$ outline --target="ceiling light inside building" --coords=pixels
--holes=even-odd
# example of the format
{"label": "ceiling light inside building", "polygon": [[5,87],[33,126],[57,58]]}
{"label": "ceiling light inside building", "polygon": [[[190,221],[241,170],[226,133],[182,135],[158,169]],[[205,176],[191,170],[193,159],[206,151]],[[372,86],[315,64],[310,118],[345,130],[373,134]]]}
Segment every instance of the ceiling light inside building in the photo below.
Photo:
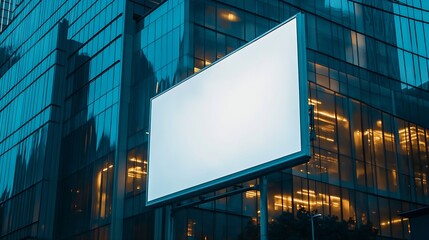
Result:
{"label": "ceiling light inside building", "polygon": [[240,21],[240,19],[236,13],[231,11],[222,10],[220,14],[221,17],[226,20],[232,22],[236,22]]}

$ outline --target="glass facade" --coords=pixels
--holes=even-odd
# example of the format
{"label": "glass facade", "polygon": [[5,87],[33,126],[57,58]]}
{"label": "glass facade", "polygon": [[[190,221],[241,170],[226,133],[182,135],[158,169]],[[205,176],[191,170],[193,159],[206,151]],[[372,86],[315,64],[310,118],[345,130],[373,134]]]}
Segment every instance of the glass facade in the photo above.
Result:
{"label": "glass facade", "polygon": [[[259,239],[260,191],[252,190],[217,198],[213,197],[241,188],[257,186],[260,180],[256,179],[203,195],[215,199],[173,209],[172,223],[165,217],[169,207],[149,208],[145,206],[150,98],[162,92],[300,12],[305,13],[307,44],[308,103],[314,107],[316,137],[312,144],[312,157],[308,163],[267,174],[269,231],[270,239],[280,239],[286,235],[300,239],[309,237],[308,213],[321,213],[323,217],[316,220],[316,235],[321,238],[384,239],[410,239],[408,219],[400,217],[398,213],[429,205],[429,2],[422,0],[382,1],[368,0],[186,0],[149,1],[145,0],[25,1],[0,1],[15,4],[13,20],[0,30],[0,185],[0,239],[161,239],[167,237],[170,227],[174,239]],[[341,230],[335,237],[329,227]]]}
{"label": "glass facade", "polygon": [[[402,239],[409,238],[408,220],[397,216],[399,212],[429,204],[428,185],[428,159],[429,115],[425,113],[429,109],[427,40],[423,36],[428,35],[428,4],[422,1],[401,4],[385,1],[238,1],[231,0],[206,1],[168,1],[148,15],[138,29],[134,44],[134,55],[145,60],[135,65],[133,91],[130,98],[144,98],[146,104],[133,99],[130,108],[130,116],[128,172],[134,171],[139,163],[134,159],[140,159],[141,176],[127,175],[128,209],[127,214],[134,217],[127,220],[127,224],[143,226],[148,223],[141,222],[141,216],[147,214],[140,204],[144,198],[144,186],[146,167],[147,138],[145,134],[148,128],[148,103],[150,98],[236,49],[299,12],[305,12],[306,21],[309,97],[309,104],[314,106],[315,112],[316,138],[312,145],[312,159],[306,164],[268,175],[268,209],[271,229],[279,223],[279,217],[289,214],[296,219],[303,211],[321,213],[325,218],[332,217],[345,224],[349,232],[361,233],[368,227],[373,236]],[[259,220],[258,191],[249,191],[174,211],[174,239],[249,239]],[[233,186],[208,195],[217,195],[235,188]],[[254,180],[240,186],[251,186],[258,183]],[[269,230],[270,237],[277,237],[274,230]],[[134,158],[134,152],[139,152],[141,156]],[[184,9],[176,14],[178,10],[183,3]]]}
{"label": "glass facade", "polygon": [[121,1],[22,1],[14,11],[18,13],[0,35],[1,49],[1,121],[0,189],[1,193],[0,206],[0,239],[11,239],[34,238],[41,239],[57,239],[80,235],[91,230],[101,239],[108,235],[112,204],[113,179],[117,144],[119,92],[121,79],[123,51],[124,15],[125,2]]}
{"label": "glass facade", "polygon": [[18,5],[20,1],[16,2],[13,0],[3,0],[1,1],[0,2],[0,31],[1,33],[6,26],[10,23],[13,18],[14,14],[14,11],[16,7],[16,5]]}

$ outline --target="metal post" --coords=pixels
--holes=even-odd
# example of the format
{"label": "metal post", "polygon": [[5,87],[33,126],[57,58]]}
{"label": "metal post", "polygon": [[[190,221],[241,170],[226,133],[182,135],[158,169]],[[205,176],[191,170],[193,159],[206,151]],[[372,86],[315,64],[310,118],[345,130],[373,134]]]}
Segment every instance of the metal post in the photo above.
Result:
{"label": "metal post", "polygon": [[312,240],[315,240],[314,229],[314,218],[323,216],[320,214],[312,214],[314,215],[310,215],[311,224],[312,234]]}
{"label": "metal post", "polygon": [[172,207],[173,206],[169,205],[165,207],[165,217],[166,215],[165,222],[165,239],[170,240],[174,239],[173,238],[173,231],[174,221]]}
{"label": "metal post", "polygon": [[154,239],[162,239],[163,237],[163,220],[162,222],[163,216],[163,212],[162,208],[157,208],[153,211],[155,212],[154,221]]}
{"label": "metal post", "polygon": [[268,240],[268,212],[267,191],[267,180],[266,176],[264,176],[260,178],[260,239],[263,240]]}
{"label": "metal post", "polygon": [[154,230],[154,239],[162,239],[169,240],[173,239],[173,215],[172,206],[170,205],[166,205],[168,206],[157,208],[155,209]]}
{"label": "metal post", "polygon": [[312,240],[316,239],[315,238],[314,233],[314,219],[312,215],[311,218],[311,222],[312,236]]}

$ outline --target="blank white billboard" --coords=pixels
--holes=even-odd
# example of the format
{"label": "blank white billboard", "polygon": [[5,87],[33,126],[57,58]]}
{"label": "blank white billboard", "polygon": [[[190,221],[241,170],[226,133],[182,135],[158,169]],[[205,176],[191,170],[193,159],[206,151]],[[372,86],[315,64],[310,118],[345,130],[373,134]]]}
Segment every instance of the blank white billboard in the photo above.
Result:
{"label": "blank white billboard", "polygon": [[296,23],[304,16],[299,15],[236,51],[174,87],[151,100],[151,111],[149,147],[147,204],[152,204],[168,200],[228,181],[242,177],[285,162],[309,155],[307,83],[305,78],[301,79],[305,74],[305,59],[301,54],[305,52],[303,33],[299,33],[301,24]]}

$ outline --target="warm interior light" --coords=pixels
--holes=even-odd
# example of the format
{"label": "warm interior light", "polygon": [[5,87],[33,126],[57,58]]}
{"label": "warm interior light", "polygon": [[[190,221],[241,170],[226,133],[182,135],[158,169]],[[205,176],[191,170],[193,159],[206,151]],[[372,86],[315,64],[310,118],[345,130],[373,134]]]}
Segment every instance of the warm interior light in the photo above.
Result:
{"label": "warm interior light", "polygon": [[194,229],[194,225],[197,223],[191,220],[189,220],[187,224],[187,237],[192,237],[193,235]]}
{"label": "warm interior light", "polygon": [[231,21],[237,21],[238,19],[239,18],[235,15],[231,13],[228,13],[227,16],[228,20]]}
{"label": "warm interior light", "polygon": [[382,122],[383,121],[379,120],[376,122],[378,127],[381,127],[382,126]]}
{"label": "warm interior light", "polygon": [[[200,67],[202,66],[198,67],[194,66],[194,73],[196,73],[202,70],[201,69]],[[206,67],[207,66],[211,64],[212,62],[211,61],[206,59],[205,61],[204,59],[204,63]]]}
{"label": "warm interior light", "polygon": [[114,165],[110,165],[107,167],[102,169],[103,172],[105,172],[114,167],[112,166]]}
{"label": "warm interior light", "polygon": [[331,138],[325,137],[320,135],[316,135],[316,137],[330,142],[334,142],[335,140]]}
{"label": "warm interior light", "polygon": [[292,207],[292,197],[290,196],[286,196],[282,197],[281,195],[274,195],[274,210],[282,210],[286,208],[291,209]]}
{"label": "warm interior light", "polygon": [[142,168],[139,166],[137,166],[135,167],[128,168],[130,169],[127,171],[140,174],[146,174],[146,171],[142,171]]}
{"label": "warm interior light", "polygon": [[393,219],[390,221],[381,222],[380,225],[382,226],[386,226],[392,224],[398,223],[402,223],[402,221],[405,221],[409,219],[407,218],[401,219],[397,218],[399,219]]}
{"label": "warm interior light", "polygon": [[131,158],[130,161],[133,162],[142,163],[143,161],[139,159],[133,158]]}
{"label": "warm interior light", "polygon": [[333,119],[337,118],[338,121],[348,122],[348,120],[344,117],[339,116],[334,114],[323,111],[314,110],[314,112],[325,117],[327,117]]}
{"label": "warm interior light", "polygon": [[133,157],[128,159],[130,160],[128,161],[135,163],[135,164],[130,165],[133,167],[129,167],[128,170],[128,177],[140,179],[142,176],[147,174],[147,160],[142,160],[138,158]]}
{"label": "warm interior light", "polygon": [[[297,191],[296,193],[303,196],[303,199],[307,199],[307,195],[309,197],[309,201],[296,198],[292,200],[296,203],[297,209],[301,208],[303,204],[304,206],[310,204],[310,206],[328,206],[330,205],[332,207],[339,208],[341,199],[339,196],[325,194],[321,193],[317,193],[313,190],[302,189],[301,191]],[[349,204],[347,199],[343,199],[343,204],[347,205]]]}
{"label": "warm interior light", "polygon": [[245,197],[248,198],[253,198],[259,195],[256,191],[246,191],[245,193]]}
{"label": "warm interior light", "polygon": [[106,184],[105,182],[107,178],[109,173],[108,171],[112,169],[113,168],[113,164],[111,164],[106,167],[100,170],[97,174],[97,176],[95,180],[95,191],[94,191],[96,195],[94,201],[95,210],[94,211],[95,216],[102,218],[102,219],[108,217],[109,214],[110,216],[110,211],[107,207],[109,203],[108,202],[108,198]]}
{"label": "warm interior light", "polygon": [[[411,126],[408,130],[408,128],[399,129],[399,135],[401,147],[405,150],[408,147],[406,146],[410,141],[417,141],[419,145],[424,149],[426,148],[426,142],[424,141],[418,141],[420,139],[424,139],[425,137],[425,131],[422,129],[418,129],[414,126]],[[410,139],[409,137],[410,135]]]}
{"label": "warm interior light", "polygon": [[240,19],[237,14],[231,11],[224,11],[226,10],[222,11],[221,12],[220,16],[224,19],[230,22],[238,22]]}
{"label": "warm interior light", "polygon": [[322,104],[322,102],[315,99],[313,99],[309,98],[308,101],[309,106],[310,105],[315,105],[313,106],[320,104]]}

